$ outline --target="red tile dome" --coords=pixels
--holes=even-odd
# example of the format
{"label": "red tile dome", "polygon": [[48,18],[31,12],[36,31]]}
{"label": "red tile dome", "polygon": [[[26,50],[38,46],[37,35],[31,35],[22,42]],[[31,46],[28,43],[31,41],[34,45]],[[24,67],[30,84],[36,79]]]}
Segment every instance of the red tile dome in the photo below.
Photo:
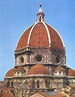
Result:
{"label": "red tile dome", "polygon": [[19,40],[17,45],[16,50],[19,50],[24,48],[28,45],[31,47],[35,48],[38,47],[49,47],[49,46],[53,48],[59,48],[63,49],[64,47],[63,41],[62,40],[60,36],[56,30],[53,29],[55,28],[53,28],[49,25],[43,22],[39,22],[35,24],[30,27],[24,32]]}
{"label": "red tile dome", "polygon": [[17,45],[16,50],[19,50],[25,48],[27,46],[29,46],[33,48],[42,47],[47,47],[58,48],[63,49],[64,47],[63,41],[62,40],[58,32],[52,27],[45,22],[44,17],[44,12],[42,10],[41,5],[40,8],[37,14],[37,18],[36,22],[23,33],[19,40]]}
{"label": "red tile dome", "polygon": [[35,74],[49,74],[50,73],[48,69],[43,65],[42,64],[38,64],[33,66],[32,66],[29,71],[28,74],[28,75]]}
{"label": "red tile dome", "polygon": [[14,76],[14,72],[15,68],[10,69],[6,74],[5,77],[10,77]]}
{"label": "red tile dome", "polygon": [[21,66],[19,66],[14,68],[13,68],[8,71],[5,76],[6,77],[10,77],[14,76],[14,71],[23,71],[25,69]]}

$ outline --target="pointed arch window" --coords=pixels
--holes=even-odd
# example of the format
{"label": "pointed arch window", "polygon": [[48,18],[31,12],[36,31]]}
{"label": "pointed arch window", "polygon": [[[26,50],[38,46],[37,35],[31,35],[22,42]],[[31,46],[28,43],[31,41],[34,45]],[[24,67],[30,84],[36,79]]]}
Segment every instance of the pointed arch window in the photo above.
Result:
{"label": "pointed arch window", "polygon": [[60,56],[57,56],[56,58],[56,62],[59,63],[60,61]]}

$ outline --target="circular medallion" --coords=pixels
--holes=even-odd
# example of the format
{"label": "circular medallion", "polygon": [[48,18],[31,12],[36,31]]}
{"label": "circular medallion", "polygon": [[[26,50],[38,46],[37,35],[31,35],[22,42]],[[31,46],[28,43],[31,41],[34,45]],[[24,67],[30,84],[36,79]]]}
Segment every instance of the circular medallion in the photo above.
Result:
{"label": "circular medallion", "polygon": [[42,55],[38,54],[38,56],[37,54],[35,58],[36,60],[37,61],[39,62],[42,61]]}

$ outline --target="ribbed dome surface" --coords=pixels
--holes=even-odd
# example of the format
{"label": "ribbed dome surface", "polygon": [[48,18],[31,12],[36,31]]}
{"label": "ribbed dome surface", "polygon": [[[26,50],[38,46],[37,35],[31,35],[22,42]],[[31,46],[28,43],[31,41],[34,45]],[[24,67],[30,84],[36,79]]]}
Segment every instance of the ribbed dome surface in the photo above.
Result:
{"label": "ribbed dome surface", "polygon": [[35,74],[49,74],[49,70],[44,66],[42,64],[39,64],[32,66],[29,71],[28,74],[28,75]]}
{"label": "ribbed dome surface", "polygon": [[32,27],[33,26],[30,27],[23,33],[18,42],[16,49],[17,50],[24,48],[25,48],[26,45],[27,47],[27,42],[30,31]]}
{"label": "ribbed dome surface", "polygon": [[56,48],[58,48],[63,49],[64,47],[63,41],[62,40],[57,31],[53,30],[55,29],[50,26],[48,24],[47,26],[49,30],[51,41],[51,47]]}
{"label": "ribbed dome surface", "polygon": [[18,44],[17,45],[16,50],[19,50],[24,48],[28,45],[31,47],[36,47],[34,48],[39,47],[49,47],[50,46],[54,48],[59,48],[63,49],[64,47],[62,40],[58,33],[58,32],[55,31],[52,27],[47,24],[42,22],[39,22],[35,24],[28,28],[23,34],[19,40]]}

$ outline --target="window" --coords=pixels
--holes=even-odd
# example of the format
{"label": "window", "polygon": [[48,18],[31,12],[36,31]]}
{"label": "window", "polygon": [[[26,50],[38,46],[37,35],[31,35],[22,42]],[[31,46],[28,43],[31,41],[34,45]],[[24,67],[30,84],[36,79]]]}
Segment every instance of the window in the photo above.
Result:
{"label": "window", "polygon": [[3,88],[1,91],[2,92],[4,92]]}
{"label": "window", "polygon": [[60,70],[59,73],[62,73]]}
{"label": "window", "polygon": [[11,87],[13,87],[13,82],[11,82]]}
{"label": "window", "polygon": [[54,72],[57,73],[57,71]]}
{"label": "window", "polygon": [[39,88],[39,80],[37,80],[37,88]]}
{"label": "window", "polygon": [[19,74],[21,72],[18,71],[17,73]]}
{"label": "window", "polygon": [[35,60],[39,62],[42,61],[42,55],[38,54],[40,55],[37,55],[35,58],[37,59]]}
{"label": "window", "polygon": [[32,84],[32,88],[35,88],[35,81],[33,80]]}
{"label": "window", "polygon": [[56,62],[59,63],[60,61],[60,57],[58,55],[56,58]]}
{"label": "window", "polygon": [[24,58],[22,57],[20,57],[19,62],[22,63],[24,62]]}
{"label": "window", "polygon": [[46,80],[45,81],[47,89],[48,87],[49,89],[50,81],[48,79]]}

